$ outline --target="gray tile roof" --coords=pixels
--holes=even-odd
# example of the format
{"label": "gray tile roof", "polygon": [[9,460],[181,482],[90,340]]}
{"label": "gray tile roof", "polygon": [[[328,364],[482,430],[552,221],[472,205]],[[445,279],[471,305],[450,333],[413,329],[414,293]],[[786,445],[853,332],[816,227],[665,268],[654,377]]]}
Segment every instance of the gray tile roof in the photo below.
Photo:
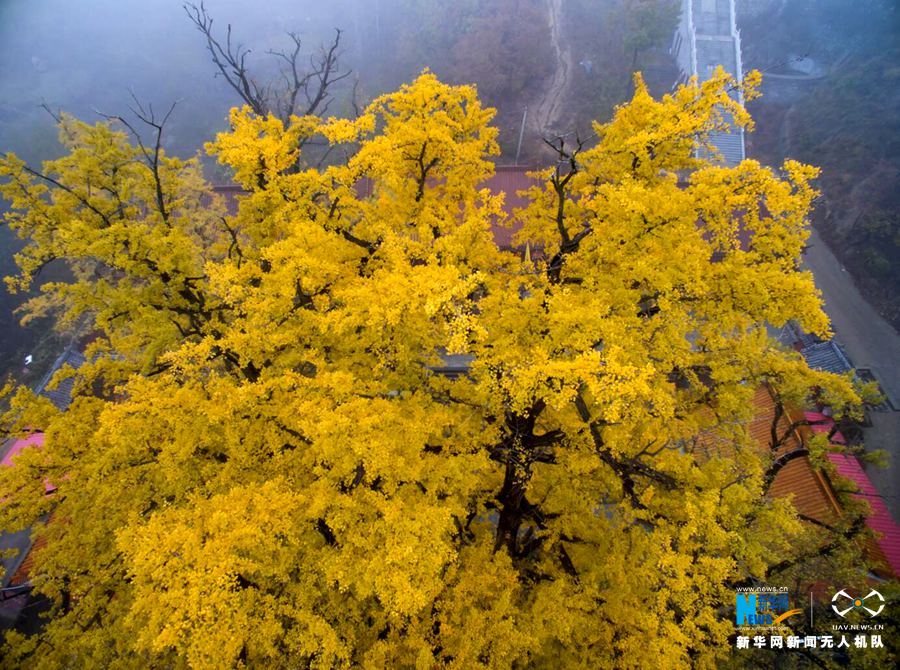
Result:
{"label": "gray tile roof", "polygon": [[782,328],[778,338],[785,346],[798,348],[798,350],[824,341],[814,334],[806,333],[797,322],[791,320]]}
{"label": "gray tile roof", "polygon": [[71,402],[71,397],[74,385],[74,379],[70,377],[59,383],[53,390],[46,388],[55,373],[66,364],[76,369],[85,363],[85,357],[81,352],[70,346],[58,357],[51,368],[38,385],[38,394],[48,398],[59,410],[65,410]]}
{"label": "gray tile roof", "polygon": [[831,340],[810,345],[802,349],[800,353],[805,359],[810,368],[841,374],[853,371],[853,366],[843,349],[837,342]]}
{"label": "gray tile roof", "polygon": [[434,372],[450,378],[455,379],[466,374],[474,360],[474,356],[467,354],[449,354],[444,351],[440,351],[439,354],[442,360],[443,365],[429,368]]}

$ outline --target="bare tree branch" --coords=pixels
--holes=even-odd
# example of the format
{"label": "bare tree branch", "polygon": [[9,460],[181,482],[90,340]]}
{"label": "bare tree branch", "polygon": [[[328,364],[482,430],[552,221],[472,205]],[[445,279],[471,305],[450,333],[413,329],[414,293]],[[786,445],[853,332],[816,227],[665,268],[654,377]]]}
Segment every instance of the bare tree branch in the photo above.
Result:
{"label": "bare tree branch", "polygon": [[62,123],[61,111],[53,112],[46,101],[43,101],[40,106],[42,108],[52,117],[57,125],[61,125]]}
{"label": "bare tree branch", "polygon": [[351,98],[351,104],[353,108],[354,118],[359,118],[361,115],[361,108],[359,102],[359,87],[360,81],[358,76],[354,81],[352,89]]}
{"label": "bare tree branch", "polygon": [[[555,285],[561,281],[561,274],[566,255],[577,251],[582,240],[593,231],[592,227],[587,225],[572,237],[565,225],[565,206],[569,197],[567,186],[571,180],[579,171],[578,154],[582,151],[584,143],[580,138],[576,138],[575,147],[570,150],[566,148],[565,139],[559,135],[553,141],[543,138],[544,143],[556,153],[558,158],[554,173],[550,178],[550,182],[556,195],[557,203],[557,209],[555,219],[560,236],[560,248],[549,261],[547,267],[548,280]],[[566,172],[562,172],[564,164],[568,168]]]}
{"label": "bare tree branch", "polygon": [[170,227],[170,215],[166,203],[160,171],[160,158],[162,147],[162,136],[165,125],[177,105],[177,101],[173,102],[166,114],[158,122],[151,103],[145,108],[133,92],[130,92],[136,107],[128,107],[138,120],[153,129],[154,136],[152,149],[148,149],[144,143],[141,135],[131,123],[123,117],[118,115],[108,115],[96,110],[98,114],[109,120],[115,120],[122,124],[134,137],[149,169],[154,179],[155,192],[157,209],[165,225]]}
{"label": "bare tree branch", "polygon": [[154,178],[157,202],[157,206],[165,224],[169,226],[169,214],[166,207],[159,168],[163,129],[175,108],[177,100],[171,106],[160,122],[157,122],[151,104],[149,108],[149,115],[143,113],[139,114],[135,113],[138,119],[155,130],[155,138],[152,157],[139,141],[143,153]]}
{"label": "bare tree branch", "polygon": [[324,114],[330,104],[334,85],[350,75],[351,71],[342,72],[339,64],[342,31],[336,28],[334,38],[327,47],[323,46],[318,53],[310,56],[308,69],[300,66],[302,41],[297,33],[288,32],[292,47],[285,51],[267,51],[280,62],[280,87],[271,81],[262,86],[250,75],[246,59],[252,50],[232,41],[232,25],[227,25],[224,43],[214,35],[212,18],[201,1],[200,7],[187,1],[183,6],[189,19],[204,36],[213,62],[218,70],[217,76],[222,76],[254,113],[261,116],[272,113],[286,123],[293,114],[305,115]]}
{"label": "bare tree branch", "polygon": [[304,85],[304,93],[307,103],[307,107],[304,113],[306,115],[314,114],[323,103],[325,108],[330,104],[330,97],[329,89],[336,83],[348,77],[352,71],[341,73],[339,67],[339,60],[340,54],[339,50],[342,33],[341,29],[335,29],[335,36],[331,44],[327,49],[323,47],[318,58],[315,62],[311,59],[311,65],[313,69]]}
{"label": "bare tree branch", "polygon": [[246,59],[251,51],[240,44],[232,45],[232,24],[227,25],[224,47],[213,35],[213,19],[208,13],[202,1],[199,7],[192,3],[185,3],[183,7],[190,20],[205,37],[212,60],[220,74],[257,115],[264,115],[270,110],[263,92],[250,77],[246,65]]}
{"label": "bare tree branch", "polygon": [[775,479],[777,475],[786,465],[792,461],[802,457],[809,456],[810,452],[805,448],[798,448],[784,454],[772,462],[764,475],[764,481],[763,490],[768,491]]}

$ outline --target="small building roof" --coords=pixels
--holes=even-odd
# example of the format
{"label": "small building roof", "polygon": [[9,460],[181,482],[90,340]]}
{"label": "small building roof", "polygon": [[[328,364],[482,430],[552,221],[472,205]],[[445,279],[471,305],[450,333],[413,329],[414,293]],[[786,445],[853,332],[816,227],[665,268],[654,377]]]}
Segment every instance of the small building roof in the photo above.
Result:
{"label": "small building roof", "polygon": [[[813,467],[808,457],[804,456],[792,460],[779,470],[772,483],[769,493],[775,497],[786,497],[792,494],[794,505],[798,512],[823,523],[832,524],[841,517],[841,507],[826,477]],[[748,427],[749,432],[761,451],[770,451],[771,429],[775,414],[775,402],[767,387],[761,386],[756,392],[753,401],[754,417]],[[802,430],[788,430],[793,422],[800,418],[787,412],[780,419],[776,428],[779,435],[787,433],[788,437],[774,455],[780,456],[804,447]]]}
{"label": "small building roof", "polygon": [[867,525],[880,536],[875,540],[884,560],[895,576],[900,576],[900,526],[892,518],[882,498],[866,474],[857,458],[851,455],[834,453],[829,453],[828,457],[829,461],[834,464],[838,474],[854,482],[860,490],[855,496],[864,500],[871,506],[871,512],[867,519]]}
{"label": "small building roof", "polygon": [[[806,455],[788,462],[779,470],[768,493],[775,497],[791,497],[798,513],[824,524],[833,525],[845,514],[827,475],[814,467]],[[866,520],[866,525],[879,536],[877,540],[864,542],[865,550],[874,561],[881,564],[895,576],[900,576],[900,527],[892,518],[882,498],[873,485],[856,457],[848,454],[829,453],[828,458],[835,466],[838,474],[854,482],[860,491],[855,496],[868,501],[872,510]],[[762,385],[756,392],[753,400],[754,416],[746,428],[760,450],[770,451],[771,430],[775,414],[775,402],[767,388]],[[833,425],[833,418],[814,412],[786,412],[779,421],[777,431],[780,435],[801,418],[811,422],[827,421],[821,425],[828,431]],[[799,425],[797,429],[788,431],[788,437],[773,455],[777,457],[804,447],[804,442],[815,429],[815,425],[805,426]]]}
{"label": "small building roof", "polygon": [[804,412],[804,419],[809,423],[809,427],[812,433],[830,435],[830,441],[837,444],[846,445],[847,441],[841,432],[835,429],[836,424],[833,418],[819,412],[809,412]]}
{"label": "small building roof", "polygon": [[[496,166],[494,174],[481,185],[482,188],[488,188],[493,195],[504,194],[503,208],[513,225],[509,226],[501,226],[495,222],[492,226],[492,231],[496,244],[502,248],[513,247],[512,237],[521,225],[512,219],[514,210],[526,207],[529,201],[519,193],[535,185],[536,181],[527,175],[535,168],[523,166]],[[234,214],[237,210],[238,198],[246,192],[238,185],[219,185],[212,187],[214,191],[224,197],[229,213]],[[372,184],[370,180],[364,178],[356,186],[359,197],[366,197],[372,194]]]}
{"label": "small building roof", "polygon": [[843,349],[834,339],[809,345],[799,351],[811,368],[834,373],[841,374],[853,371],[853,366]]}
{"label": "small building roof", "polygon": [[527,174],[534,169],[516,166],[498,166],[493,176],[485,182],[484,186],[491,190],[493,194],[504,194],[504,210],[513,222],[513,226],[507,227],[492,224],[492,230],[496,244],[502,248],[508,248],[513,246],[512,238],[521,226],[520,222],[515,222],[512,216],[515,210],[526,207],[529,203],[528,199],[519,193],[533,187],[537,182]]}
{"label": "small building roof", "polygon": [[44,433],[33,433],[26,438],[18,439],[10,446],[6,453],[0,461],[0,465],[5,466],[12,466],[12,459],[24,449],[30,446],[42,446],[44,442]]}
{"label": "small building roof", "polygon": [[54,374],[66,364],[76,370],[85,363],[86,359],[82,353],[70,345],[59,355],[51,368],[45,375],[37,387],[38,394],[47,398],[60,410],[66,410],[71,402],[75,380],[71,377],[62,381],[52,389],[48,389],[47,387]]}

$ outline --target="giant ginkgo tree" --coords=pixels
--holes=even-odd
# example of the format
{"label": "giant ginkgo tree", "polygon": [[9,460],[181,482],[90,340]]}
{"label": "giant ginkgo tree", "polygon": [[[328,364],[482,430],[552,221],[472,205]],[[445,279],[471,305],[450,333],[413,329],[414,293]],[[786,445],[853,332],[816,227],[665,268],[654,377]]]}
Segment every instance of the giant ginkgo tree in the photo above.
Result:
{"label": "giant ginkgo tree", "polygon": [[[730,168],[699,157],[711,131],[751,121],[735,99],[753,94],[756,76],[737,84],[723,73],[654,101],[642,84],[589,144],[551,140],[557,163],[538,173],[526,207],[511,218],[483,183],[493,173],[497,132],[472,87],[444,85],[428,72],[398,91],[377,99],[356,119],[258,116],[248,108],[231,110],[230,128],[207,146],[244,190],[231,208],[205,184],[197,161],[176,159],[114,119],[91,126],[64,115],[59,124],[66,155],[35,169],[8,155],[0,163],[8,222],[25,240],[13,288],[32,287],[46,262],[66,263],[72,280],[42,285],[25,310],[87,325],[89,363],[77,371],[71,407],[62,413],[24,389],[12,396],[8,430],[45,432],[44,447],[25,450],[0,476],[0,526],[32,529],[39,542],[30,574],[34,589],[53,603],[38,635],[9,634],[3,653],[10,662],[35,667],[495,668],[709,667],[729,655],[734,585],[793,580],[813,560],[819,577],[857,557],[853,514],[837,527],[813,528],[799,520],[790,502],[767,495],[773,458],[748,437],[753,395],[764,384],[798,407],[815,395],[848,412],[857,398],[848,380],[815,371],[770,338],[766,329],[794,319],[810,332],[827,335],[828,325],[810,274],[799,267],[816,170],[790,161],[777,171],[749,160]],[[340,164],[310,169],[299,148],[312,138],[334,145]],[[516,224],[515,249],[498,248],[491,226]],[[465,354],[462,374],[441,374],[452,354]],[[162,121],[148,115],[146,129],[158,138]]]}

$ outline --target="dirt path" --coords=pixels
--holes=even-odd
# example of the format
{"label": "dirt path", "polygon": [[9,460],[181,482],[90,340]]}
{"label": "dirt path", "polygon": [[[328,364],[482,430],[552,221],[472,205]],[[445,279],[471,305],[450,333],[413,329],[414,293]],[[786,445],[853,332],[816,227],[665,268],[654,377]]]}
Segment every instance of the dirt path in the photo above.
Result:
{"label": "dirt path", "polygon": [[569,81],[569,75],[573,68],[571,52],[564,44],[561,34],[562,12],[562,0],[547,0],[548,18],[552,45],[556,56],[557,64],[553,77],[547,90],[535,107],[535,112],[532,117],[533,128],[538,134],[545,135],[552,131],[559,120],[562,110]]}

